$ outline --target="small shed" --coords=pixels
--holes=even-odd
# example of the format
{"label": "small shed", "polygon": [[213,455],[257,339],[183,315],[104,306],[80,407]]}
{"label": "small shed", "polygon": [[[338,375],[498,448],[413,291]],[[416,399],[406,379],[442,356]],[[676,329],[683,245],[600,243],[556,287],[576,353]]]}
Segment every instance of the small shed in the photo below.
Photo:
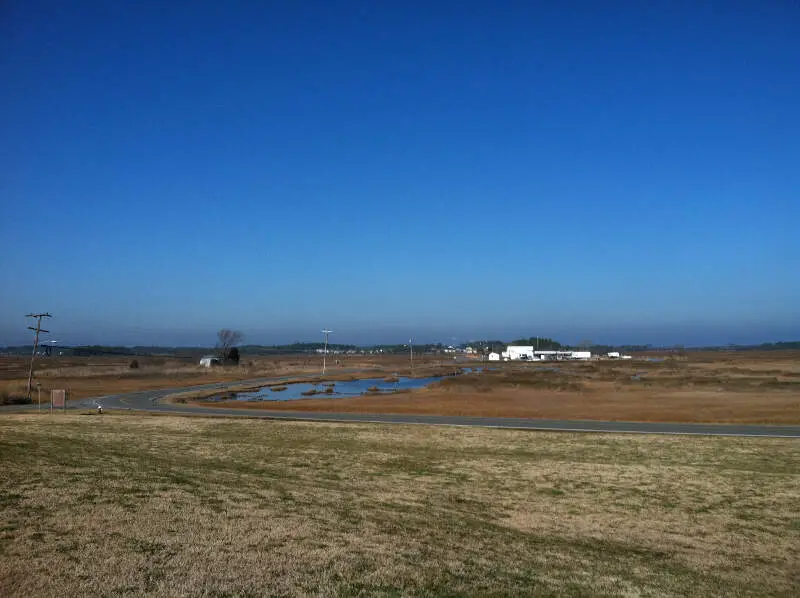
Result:
{"label": "small shed", "polygon": [[500,361],[501,357],[499,353],[494,352],[490,352],[488,356],[488,360],[491,361]]}
{"label": "small shed", "polygon": [[200,359],[199,365],[203,367],[207,367],[209,368],[216,365],[220,365],[221,361],[218,357],[214,356],[205,356]]}

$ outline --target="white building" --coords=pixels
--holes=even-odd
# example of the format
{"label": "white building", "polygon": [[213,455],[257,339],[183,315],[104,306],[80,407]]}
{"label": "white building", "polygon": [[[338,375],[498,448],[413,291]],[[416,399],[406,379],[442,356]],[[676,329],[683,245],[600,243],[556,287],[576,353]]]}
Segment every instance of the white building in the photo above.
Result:
{"label": "white building", "polygon": [[214,365],[219,365],[221,362],[219,358],[215,356],[205,356],[200,359],[199,365],[201,366],[210,368]]}
{"label": "white building", "polygon": [[617,359],[621,358],[620,357],[620,353],[615,351],[616,352],[608,352],[607,354],[608,358]]}
{"label": "white building", "polygon": [[587,360],[591,359],[592,355],[590,351],[547,350],[535,350],[533,346],[508,346],[506,352],[502,353],[503,360],[517,360],[540,361],[560,360],[571,359]]}
{"label": "white building", "polygon": [[492,352],[488,354],[488,360],[491,361],[500,361],[501,357],[500,353]]}
{"label": "white building", "polygon": [[503,355],[506,359],[513,360],[530,360],[534,359],[534,346],[517,346],[509,345],[506,351]]}

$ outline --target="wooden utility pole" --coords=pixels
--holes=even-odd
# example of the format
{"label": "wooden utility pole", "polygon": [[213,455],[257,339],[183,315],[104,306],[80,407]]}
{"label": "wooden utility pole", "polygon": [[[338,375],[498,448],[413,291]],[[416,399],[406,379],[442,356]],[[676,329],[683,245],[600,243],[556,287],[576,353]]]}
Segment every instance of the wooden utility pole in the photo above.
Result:
{"label": "wooden utility pole", "polygon": [[40,332],[48,333],[49,331],[41,329],[41,322],[43,317],[52,317],[52,315],[48,313],[40,313],[38,314],[27,314],[26,317],[38,318],[36,327],[29,326],[28,329],[33,330],[35,333],[34,344],[31,358],[27,388],[27,397],[29,401],[31,398],[31,390],[33,366],[38,346]]}

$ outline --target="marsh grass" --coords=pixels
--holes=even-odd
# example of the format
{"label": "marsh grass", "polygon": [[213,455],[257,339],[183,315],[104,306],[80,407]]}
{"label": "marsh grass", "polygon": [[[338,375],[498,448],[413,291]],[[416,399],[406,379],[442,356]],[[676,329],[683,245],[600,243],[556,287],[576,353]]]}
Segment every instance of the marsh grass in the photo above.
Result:
{"label": "marsh grass", "polygon": [[800,448],[796,440],[560,434],[418,426],[347,425],[143,416],[28,416],[4,416],[0,425],[0,596],[156,595],[247,596],[253,595],[384,596],[414,595],[735,596],[796,595],[800,530]]}

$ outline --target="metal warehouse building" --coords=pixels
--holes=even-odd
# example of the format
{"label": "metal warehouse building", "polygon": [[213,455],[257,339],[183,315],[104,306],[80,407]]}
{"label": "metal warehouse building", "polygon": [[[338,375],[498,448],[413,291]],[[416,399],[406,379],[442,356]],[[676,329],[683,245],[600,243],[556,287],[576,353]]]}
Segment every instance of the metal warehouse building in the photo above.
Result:
{"label": "metal warehouse building", "polygon": [[516,346],[510,345],[502,355],[504,360],[520,360],[541,361],[552,360],[575,359],[584,360],[591,359],[592,356],[590,351],[576,351],[566,350],[562,351],[552,350],[535,350],[533,346]]}

